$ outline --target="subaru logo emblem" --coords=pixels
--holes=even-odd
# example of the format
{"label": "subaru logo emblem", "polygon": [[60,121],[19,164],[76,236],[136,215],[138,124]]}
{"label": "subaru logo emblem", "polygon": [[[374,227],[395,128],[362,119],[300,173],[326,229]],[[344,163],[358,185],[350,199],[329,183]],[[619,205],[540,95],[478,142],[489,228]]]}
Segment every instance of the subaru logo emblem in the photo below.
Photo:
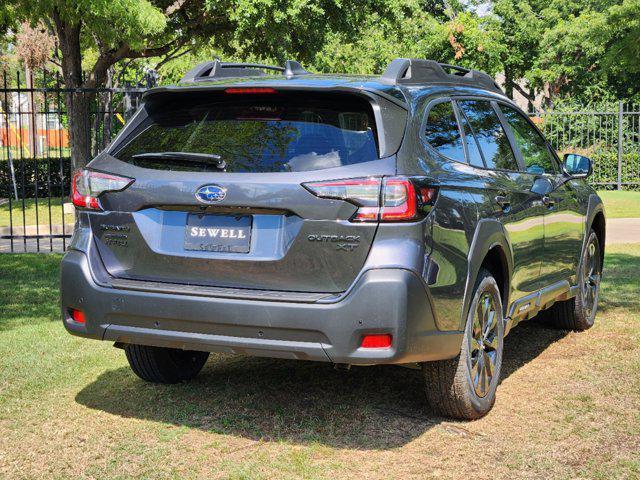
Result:
{"label": "subaru logo emblem", "polygon": [[222,187],[215,185],[206,185],[201,187],[196,191],[195,195],[197,200],[203,203],[207,204],[211,204],[216,203],[221,201],[225,198],[226,194],[226,189]]}

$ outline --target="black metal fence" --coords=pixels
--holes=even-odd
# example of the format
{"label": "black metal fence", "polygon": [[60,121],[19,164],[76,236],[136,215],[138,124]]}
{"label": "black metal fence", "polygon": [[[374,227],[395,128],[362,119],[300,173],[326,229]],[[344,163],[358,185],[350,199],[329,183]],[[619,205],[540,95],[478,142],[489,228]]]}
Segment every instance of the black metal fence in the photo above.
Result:
{"label": "black metal fence", "polygon": [[594,163],[594,175],[588,180],[595,186],[602,188],[640,188],[640,106],[618,103],[607,108],[599,109],[581,108],[559,109],[530,115],[545,133],[552,144],[561,154],[570,152],[582,154],[591,158]]}
{"label": "black metal fence", "polygon": [[[74,210],[69,200],[71,172],[69,121],[65,99],[69,95],[76,99],[86,96],[92,100],[83,127],[92,156],[103,150],[136,109],[148,79],[119,88],[68,90],[62,84],[60,76],[45,71],[34,75],[4,72],[0,78],[0,252],[50,252],[66,250],[74,222]],[[572,151],[589,156],[594,160],[595,170],[590,180],[598,188],[640,188],[640,108],[619,103],[614,109],[559,109],[531,115],[560,153]]]}
{"label": "black metal fence", "polygon": [[130,85],[121,88],[79,89],[71,90],[64,88],[60,75],[42,71],[38,75],[3,72],[0,81],[0,252],[48,252],[65,250],[73,228],[74,210],[69,201],[71,170],[71,152],[69,122],[66,99],[77,101],[85,98],[91,102],[82,130],[87,136],[86,140],[92,156],[104,149],[136,109],[145,88]]}

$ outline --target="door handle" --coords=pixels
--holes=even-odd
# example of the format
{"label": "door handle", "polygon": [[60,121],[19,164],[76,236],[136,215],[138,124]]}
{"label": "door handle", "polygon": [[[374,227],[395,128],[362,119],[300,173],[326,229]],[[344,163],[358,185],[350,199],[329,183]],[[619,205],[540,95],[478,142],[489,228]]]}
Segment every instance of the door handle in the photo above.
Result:
{"label": "door handle", "polygon": [[555,200],[549,196],[548,195],[544,195],[543,197],[542,195],[542,201],[546,206],[550,208],[554,206],[555,204]]}
{"label": "door handle", "polygon": [[503,209],[501,210],[508,210],[510,207],[510,202],[508,198],[504,195],[497,195],[494,199],[498,205]]}

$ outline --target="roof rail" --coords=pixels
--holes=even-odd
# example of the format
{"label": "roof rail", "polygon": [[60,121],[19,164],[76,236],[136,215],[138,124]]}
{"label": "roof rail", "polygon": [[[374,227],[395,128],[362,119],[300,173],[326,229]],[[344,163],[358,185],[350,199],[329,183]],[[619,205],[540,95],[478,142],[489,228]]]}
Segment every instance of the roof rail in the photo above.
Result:
{"label": "roof rail", "polygon": [[184,83],[208,80],[216,80],[224,78],[230,78],[254,76],[266,76],[265,70],[273,71],[284,74],[286,78],[291,78],[300,75],[310,74],[304,69],[299,62],[291,60],[287,60],[284,67],[260,64],[258,63],[236,63],[222,62],[218,60],[201,63],[194,67],[185,74],[179,82]]}
{"label": "roof rail", "polygon": [[[491,76],[483,72],[454,65],[439,63],[433,60],[418,59],[396,58],[390,62],[381,78],[383,82],[394,84],[419,85],[427,83],[447,83],[479,87],[491,90],[502,94],[503,91]],[[453,71],[453,73],[448,73],[448,71]]]}

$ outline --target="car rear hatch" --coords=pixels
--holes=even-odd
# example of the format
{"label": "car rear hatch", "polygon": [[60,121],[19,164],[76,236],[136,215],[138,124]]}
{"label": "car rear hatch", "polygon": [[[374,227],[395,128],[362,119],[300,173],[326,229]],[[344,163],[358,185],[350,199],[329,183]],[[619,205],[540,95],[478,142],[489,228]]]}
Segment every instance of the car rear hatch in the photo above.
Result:
{"label": "car rear hatch", "polygon": [[345,291],[362,269],[376,232],[377,221],[353,221],[359,208],[352,199],[320,198],[308,184],[327,180],[378,177],[396,174],[394,153],[402,138],[380,140],[385,118],[381,113],[375,96],[341,92],[282,91],[270,88],[233,88],[197,92],[173,92],[148,96],[140,111],[108,151],[95,159],[88,168],[134,180],[122,191],[107,191],[98,197],[102,211],[90,213],[90,224],[100,256],[108,273],[117,279],[175,284],[296,292],[335,293]]}

